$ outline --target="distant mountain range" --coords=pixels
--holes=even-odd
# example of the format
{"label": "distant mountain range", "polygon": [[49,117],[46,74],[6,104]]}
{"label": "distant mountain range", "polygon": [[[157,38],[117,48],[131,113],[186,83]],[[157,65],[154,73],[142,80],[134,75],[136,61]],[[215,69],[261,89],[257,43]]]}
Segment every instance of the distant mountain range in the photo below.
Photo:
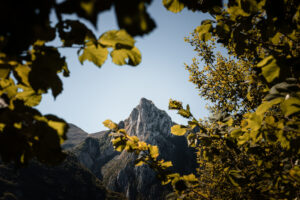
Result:
{"label": "distant mountain range", "polygon": [[[164,196],[172,191],[171,186],[162,186],[157,178],[155,173],[149,167],[145,165],[137,167],[134,166],[135,155],[126,152],[120,153],[114,150],[110,140],[109,131],[102,131],[97,133],[89,134],[85,132],[77,126],[71,124],[67,134],[68,139],[62,146],[69,155],[65,162],[60,166],[52,168],[43,166],[37,163],[32,164],[31,168],[37,169],[43,173],[39,177],[49,177],[50,182],[38,180],[41,185],[34,185],[38,190],[44,184],[51,187],[58,195],[69,195],[73,199],[85,199],[78,196],[83,195],[94,195],[98,192],[99,196],[92,196],[87,200],[96,199],[124,199],[124,195],[128,200],[155,200],[164,199]],[[159,147],[161,158],[167,161],[172,161],[174,166],[173,170],[182,174],[188,174],[194,172],[196,163],[194,154],[195,152],[187,146],[186,139],[182,137],[173,136],[170,132],[170,128],[174,123],[165,111],[159,109],[149,100],[142,98],[138,106],[134,108],[129,117],[123,121],[119,122],[119,126],[125,129],[129,135],[136,135],[142,140],[148,143]],[[13,191],[8,188],[18,188],[17,186],[10,186],[1,182],[1,178],[9,173],[1,173],[2,169],[0,167],[0,196],[11,195],[20,200],[24,192],[20,195],[16,194],[17,189]],[[47,197],[48,193],[44,193],[46,198],[39,199],[70,199],[51,195]],[[22,173],[31,178],[33,169],[26,170],[25,168]],[[14,184],[21,185],[25,183],[6,179],[5,180],[10,181]],[[4,188],[10,193],[5,194],[1,190]],[[61,183],[54,187],[56,181]],[[65,193],[61,194],[60,190],[65,191]],[[73,184],[77,185],[71,190]],[[83,185],[81,189],[79,182]],[[63,184],[70,184],[68,187]],[[56,176],[57,180],[52,178]],[[59,187],[65,187],[64,190]],[[31,182],[36,181],[34,178]],[[8,171],[13,169],[8,168]]]}

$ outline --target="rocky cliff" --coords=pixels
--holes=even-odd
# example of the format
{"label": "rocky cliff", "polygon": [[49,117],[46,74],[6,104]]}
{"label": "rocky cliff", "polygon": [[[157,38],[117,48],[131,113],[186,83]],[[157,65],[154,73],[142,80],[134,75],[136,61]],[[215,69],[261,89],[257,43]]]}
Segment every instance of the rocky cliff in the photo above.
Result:
{"label": "rocky cliff", "polygon": [[[120,154],[113,149],[110,140],[109,131],[103,131],[95,134],[90,134],[80,143],[76,145],[72,148],[72,152],[77,156],[81,163],[93,172],[111,190],[124,193],[128,199],[147,199],[163,199],[164,196],[171,191],[170,186],[162,186],[154,173],[149,167],[144,165],[139,167],[134,166],[135,155],[124,152]],[[119,126],[124,127],[129,135],[136,135],[142,140],[150,144],[159,146],[161,158],[172,161],[174,166],[174,171],[186,174],[193,172],[195,168],[194,164],[195,162],[192,149],[188,148],[185,138],[174,136],[170,133],[170,127],[174,124],[165,111],[159,109],[149,100],[142,98],[138,106],[134,108],[129,117],[125,120],[120,122]]]}

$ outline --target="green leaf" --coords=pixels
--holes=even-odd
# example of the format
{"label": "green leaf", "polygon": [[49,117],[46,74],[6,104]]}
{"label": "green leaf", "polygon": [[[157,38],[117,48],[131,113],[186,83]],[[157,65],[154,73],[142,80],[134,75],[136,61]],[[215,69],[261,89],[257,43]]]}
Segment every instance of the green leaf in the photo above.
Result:
{"label": "green leaf", "polygon": [[98,41],[103,45],[105,46],[112,47],[115,49],[126,48],[133,48],[134,46],[135,40],[124,30],[112,30],[106,32],[102,35],[100,37]]}
{"label": "green leaf", "polygon": [[178,136],[183,136],[187,131],[186,127],[181,125],[175,125],[171,127],[171,133]]}
{"label": "green leaf", "polygon": [[262,68],[262,74],[267,81],[268,82],[270,83],[271,82],[276,78],[279,77],[280,72],[280,68],[277,64],[276,60],[272,55],[265,58],[257,64],[257,68],[258,67]]}
{"label": "green leaf", "polygon": [[82,55],[79,56],[79,61],[80,61],[82,65],[84,61],[87,60],[88,60],[94,63],[96,66],[101,67],[107,59],[108,51],[107,49],[100,46],[101,45],[96,46],[94,43],[90,42],[88,42],[85,47],[83,52]]}
{"label": "green leaf", "polygon": [[163,0],[163,4],[165,7],[167,9],[172,12],[177,13],[179,12],[184,8],[184,4],[182,3],[178,0]]}
{"label": "green leaf", "polygon": [[299,113],[300,111],[300,99],[295,97],[291,97],[289,98],[282,103],[281,108],[285,116],[286,117],[287,117],[296,113]]}
{"label": "green leaf", "polygon": [[116,64],[118,65],[122,65],[126,64],[134,66],[138,65],[141,61],[141,54],[139,50],[135,47],[133,47],[133,48],[129,50],[130,49],[116,49],[111,52],[112,61]]}
{"label": "green leaf", "polygon": [[108,119],[104,121],[103,124],[103,125],[111,130],[113,130],[118,129],[118,125],[112,121]]}

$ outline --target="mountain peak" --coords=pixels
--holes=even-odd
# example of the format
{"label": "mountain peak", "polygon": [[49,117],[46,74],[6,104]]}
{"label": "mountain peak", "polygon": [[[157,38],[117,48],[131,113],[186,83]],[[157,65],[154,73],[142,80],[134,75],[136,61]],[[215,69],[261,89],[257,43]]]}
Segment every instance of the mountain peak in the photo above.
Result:
{"label": "mountain peak", "polygon": [[137,105],[137,109],[146,109],[152,107],[153,107],[157,109],[153,102],[152,101],[147,99],[143,97],[142,97],[140,101],[138,107]]}
{"label": "mountain peak", "polygon": [[141,98],[139,105],[133,109],[128,119],[125,120],[125,126],[128,131],[131,135],[136,135],[140,137],[142,139],[147,139],[148,137],[152,137],[159,134],[167,136],[171,135],[170,134],[170,128],[172,124],[172,120],[171,119],[167,114],[166,112],[157,108],[152,101],[145,98]]}

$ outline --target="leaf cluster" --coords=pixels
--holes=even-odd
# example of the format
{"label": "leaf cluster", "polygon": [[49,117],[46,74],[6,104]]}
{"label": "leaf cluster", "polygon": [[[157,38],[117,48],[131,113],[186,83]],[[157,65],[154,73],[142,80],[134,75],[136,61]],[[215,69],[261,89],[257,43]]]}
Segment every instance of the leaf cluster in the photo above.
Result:
{"label": "leaf cluster", "polygon": [[[299,55],[299,43],[300,23],[299,19],[300,5],[298,1],[240,0],[230,0],[227,5],[223,5],[222,1],[211,1],[210,5],[205,1],[200,1],[192,6],[196,10],[210,13],[213,19],[203,21],[186,41],[190,43],[201,58],[200,62],[196,57],[191,65],[185,65],[190,74],[190,81],[194,83],[198,89],[200,96],[211,102],[212,117],[205,120],[197,120],[191,117],[187,126],[175,125],[171,128],[171,132],[176,135],[187,135],[188,143],[197,149],[197,156],[199,166],[197,176],[199,183],[189,194],[191,199],[206,199],[202,194],[211,199],[293,199],[299,197],[299,156],[300,132],[299,119],[300,114]],[[215,52],[216,41],[226,48],[228,57]],[[173,99],[170,103],[170,109],[182,110],[182,103],[177,105]],[[180,7],[192,8],[184,1],[171,1],[184,4]]]}
{"label": "leaf cluster", "polygon": [[178,196],[178,195],[182,197],[185,196],[186,191],[198,184],[198,180],[196,178],[194,174],[179,176],[181,175],[177,173],[173,173],[169,168],[173,166],[172,161],[164,161],[163,159],[159,159],[159,150],[157,146],[151,145],[139,140],[139,138],[135,136],[131,136],[127,134],[125,129],[119,129],[118,125],[110,120],[106,120],[102,123],[113,132],[109,133],[112,137],[111,141],[115,150],[121,152],[125,151],[129,153],[134,153],[137,157],[135,161],[135,166],[140,166],[145,164],[155,171],[159,180],[160,180],[163,185],[171,183],[173,187],[175,192],[173,195]]}
{"label": "leaf cluster", "polygon": [[[34,157],[43,162],[57,163],[64,156],[59,145],[66,139],[67,123],[56,116],[40,114],[34,107],[40,103],[43,94],[51,91],[55,99],[63,90],[62,76],[69,77],[70,71],[64,57],[60,54],[59,48],[78,48],[78,60],[82,63],[88,60],[100,68],[107,59],[109,52],[113,62],[118,65],[127,65],[136,66],[141,62],[141,54],[135,45],[134,36],[140,36],[150,33],[155,27],[155,23],[148,13],[147,8],[152,0],[135,0],[127,2],[119,0],[114,1],[88,0],[72,0],[60,1],[50,0],[46,2],[32,0],[28,2],[16,0],[6,0],[1,3],[0,20],[1,18],[0,42],[0,109],[1,121],[0,138],[1,146],[0,150],[1,160],[9,162],[14,161],[22,164]],[[97,37],[82,21],[90,23],[96,28],[99,14],[112,8],[114,8],[120,30],[110,30]],[[78,15],[78,19],[67,19],[70,14]],[[60,40],[61,46],[54,46],[53,40]],[[50,14],[54,14],[55,24],[50,19]]]}

